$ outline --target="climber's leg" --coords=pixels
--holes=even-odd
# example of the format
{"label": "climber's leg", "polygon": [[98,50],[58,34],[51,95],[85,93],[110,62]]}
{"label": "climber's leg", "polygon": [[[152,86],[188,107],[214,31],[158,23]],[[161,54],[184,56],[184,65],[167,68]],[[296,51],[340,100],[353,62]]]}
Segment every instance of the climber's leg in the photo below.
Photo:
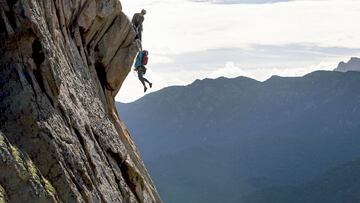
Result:
{"label": "climber's leg", "polygon": [[143,77],[143,74],[141,70],[138,70],[138,77],[142,84],[143,84],[144,88],[144,92],[146,92],[147,89],[145,81],[149,82],[148,81],[148,80]]}

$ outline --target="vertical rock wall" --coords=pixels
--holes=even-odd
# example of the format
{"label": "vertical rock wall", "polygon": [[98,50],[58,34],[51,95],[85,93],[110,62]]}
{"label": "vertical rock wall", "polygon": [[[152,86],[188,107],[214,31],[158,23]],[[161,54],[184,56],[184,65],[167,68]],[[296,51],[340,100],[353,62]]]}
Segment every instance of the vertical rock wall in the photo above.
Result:
{"label": "vertical rock wall", "polygon": [[[13,175],[15,183],[10,183],[6,176],[0,176],[0,197],[10,202],[23,202],[16,193],[21,192],[29,202],[54,202],[162,202],[150,178],[124,125],[117,116],[114,106],[114,97],[119,90],[130,69],[139,45],[135,39],[135,33],[128,18],[123,14],[120,2],[116,0],[0,0],[0,129],[7,144],[1,146],[0,172],[11,167],[15,168]],[[20,159],[13,158],[5,146],[13,146],[22,154]],[[25,181],[15,172],[24,173]],[[3,160],[14,160],[10,163]]]}

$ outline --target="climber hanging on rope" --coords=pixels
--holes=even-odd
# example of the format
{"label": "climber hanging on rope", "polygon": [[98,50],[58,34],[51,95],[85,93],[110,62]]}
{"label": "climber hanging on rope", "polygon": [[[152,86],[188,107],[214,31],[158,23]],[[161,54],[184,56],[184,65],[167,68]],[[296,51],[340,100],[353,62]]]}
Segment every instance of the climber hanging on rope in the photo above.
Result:
{"label": "climber hanging on rope", "polygon": [[140,39],[140,41],[142,41],[142,37],[143,25],[142,26],[144,19],[144,15],[146,14],[146,10],[145,9],[141,9],[143,10],[139,13],[135,13],[132,19],[132,23],[137,34],[136,39]]}
{"label": "climber hanging on rope", "polygon": [[136,58],[135,65],[135,71],[137,71],[138,77],[142,84],[143,84],[144,88],[144,92],[148,91],[147,90],[146,83],[148,83],[150,88],[152,88],[152,83],[150,82],[145,78],[143,76],[146,72],[147,69],[146,69],[145,65],[147,65],[148,59],[148,51],[144,50],[142,51],[140,50]]}

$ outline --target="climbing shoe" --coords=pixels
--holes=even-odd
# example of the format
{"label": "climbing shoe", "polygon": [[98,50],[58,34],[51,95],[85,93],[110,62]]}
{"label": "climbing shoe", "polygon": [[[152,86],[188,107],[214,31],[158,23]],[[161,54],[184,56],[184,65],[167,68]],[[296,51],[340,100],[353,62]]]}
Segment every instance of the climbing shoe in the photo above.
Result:
{"label": "climbing shoe", "polygon": [[144,87],[144,94],[147,90],[147,87]]}
{"label": "climbing shoe", "polygon": [[150,88],[152,88],[152,83],[149,84]]}

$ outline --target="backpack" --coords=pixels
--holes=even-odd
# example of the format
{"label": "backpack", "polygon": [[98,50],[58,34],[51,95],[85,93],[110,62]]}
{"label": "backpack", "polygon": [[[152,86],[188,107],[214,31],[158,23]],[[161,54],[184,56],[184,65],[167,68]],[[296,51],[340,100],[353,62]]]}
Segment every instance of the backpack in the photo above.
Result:
{"label": "backpack", "polygon": [[135,65],[134,63],[135,68],[137,68],[143,65],[141,64],[142,58],[142,54],[143,56],[142,51],[139,51],[137,57],[136,58]]}
{"label": "backpack", "polygon": [[148,61],[148,51],[144,50],[143,52],[142,50],[142,57],[141,64],[143,65],[147,65]]}

